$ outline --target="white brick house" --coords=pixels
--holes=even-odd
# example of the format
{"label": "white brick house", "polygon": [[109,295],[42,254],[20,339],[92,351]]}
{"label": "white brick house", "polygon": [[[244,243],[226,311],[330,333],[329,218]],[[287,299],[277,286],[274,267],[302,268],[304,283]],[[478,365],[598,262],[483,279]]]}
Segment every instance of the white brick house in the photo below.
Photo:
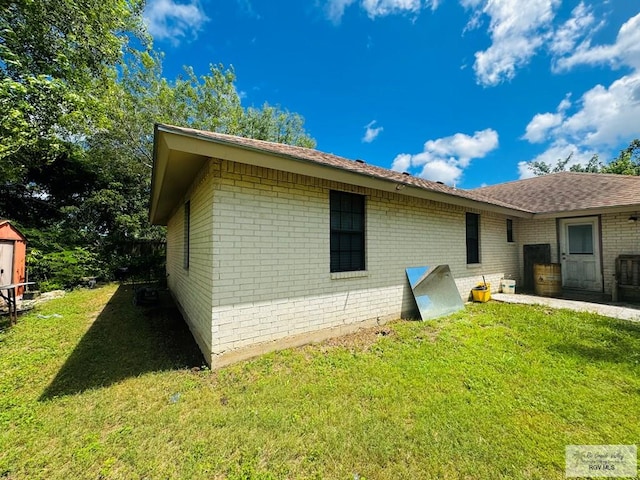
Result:
{"label": "white brick house", "polygon": [[[165,125],[156,125],[150,217],[153,223],[167,225],[167,283],[208,362],[215,367],[272,350],[333,336],[400,317],[416,317],[415,305],[405,274],[406,267],[449,264],[463,300],[483,276],[496,286],[503,277],[519,279],[523,276],[522,246],[530,242],[556,244],[556,218],[536,218],[535,211],[499,199],[493,192],[466,191],[313,150]],[[602,234],[602,258],[607,261],[619,251],[640,253],[637,228],[626,233]],[[628,213],[640,209],[640,194],[635,205],[599,217],[599,227],[626,228]]]}
{"label": "white brick house", "polygon": [[506,202],[516,207],[534,212],[530,219],[518,219],[520,277],[524,284],[528,280],[524,270],[523,247],[536,244],[550,244],[550,261],[562,265],[562,287],[609,294],[613,291],[616,256],[624,254],[640,255],[640,177],[621,175],[564,172],[554,174],[477,189],[475,192]]}

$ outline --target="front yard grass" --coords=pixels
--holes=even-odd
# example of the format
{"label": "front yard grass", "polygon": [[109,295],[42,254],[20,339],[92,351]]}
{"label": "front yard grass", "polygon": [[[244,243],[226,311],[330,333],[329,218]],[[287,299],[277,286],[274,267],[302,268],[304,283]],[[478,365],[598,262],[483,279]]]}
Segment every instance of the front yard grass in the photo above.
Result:
{"label": "front yard grass", "polygon": [[463,312],[431,322],[398,321],[337,340],[271,354],[213,372],[201,367],[203,361],[171,309],[133,307],[131,287],[111,285],[97,289],[76,291],[20,318],[17,326],[0,331],[0,478],[17,479],[216,479],[283,478],[388,479],[564,479],[566,444],[637,444],[640,437],[640,325],[589,314],[496,303],[468,305]]}

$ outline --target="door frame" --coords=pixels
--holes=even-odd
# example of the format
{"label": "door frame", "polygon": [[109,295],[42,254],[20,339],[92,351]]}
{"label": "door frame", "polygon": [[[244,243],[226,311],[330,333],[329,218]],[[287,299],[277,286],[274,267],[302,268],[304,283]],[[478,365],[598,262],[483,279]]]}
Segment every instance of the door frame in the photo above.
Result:
{"label": "door frame", "polygon": [[[603,258],[602,241],[602,228],[601,215],[587,215],[589,216],[566,217],[558,218],[556,227],[558,247],[558,262],[562,265],[561,274],[563,288],[576,288],[580,290],[599,292],[604,292]],[[596,237],[594,240],[594,252],[596,255],[596,268],[600,270],[596,272],[599,276],[599,284],[597,289],[593,290],[588,290],[584,288],[576,287],[567,287],[565,279],[565,268],[564,255],[562,249],[565,239],[565,226],[569,224],[578,224],[582,222],[586,223],[590,221],[594,222],[594,228],[593,232]]]}
{"label": "door frame", "polygon": [[[11,269],[9,273],[9,283],[14,283],[14,276],[16,267],[15,263],[16,259],[16,242],[12,240],[7,240],[4,239],[0,240],[0,244],[4,245],[11,246]],[[4,282],[0,281],[0,285]]]}

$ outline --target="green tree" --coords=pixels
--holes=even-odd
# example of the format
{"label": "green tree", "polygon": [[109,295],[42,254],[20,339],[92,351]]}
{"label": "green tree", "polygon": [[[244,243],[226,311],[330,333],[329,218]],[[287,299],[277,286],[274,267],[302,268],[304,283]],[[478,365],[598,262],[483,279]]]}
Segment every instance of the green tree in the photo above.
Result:
{"label": "green tree", "polygon": [[[607,164],[603,164],[600,160],[598,155],[593,155],[586,165],[579,164],[575,164],[570,167],[569,171],[576,172],[599,173],[605,173],[640,176],[640,139],[635,139],[630,142],[629,146],[622,150],[618,156]],[[573,152],[568,157],[563,160],[559,159],[555,166],[542,161],[533,161],[528,164],[528,168],[537,176],[566,171],[566,167],[573,155]]]}
{"label": "green tree", "polygon": [[[85,134],[100,124],[99,106],[101,86],[110,75],[113,67],[121,60],[131,33],[144,40],[141,16],[143,0],[16,0],[3,3],[0,13],[0,103],[2,114],[0,122],[0,160],[9,156],[24,148],[40,153],[44,148],[54,155],[65,141],[78,134]],[[19,177],[21,164],[15,162],[3,165],[2,173]]]}
{"label": "green tree", "polygon": [[[86,140],[96,131],[108,127],[103,100],[116,79],[116,68],[129,48],[130,37],[135,36],[144,44],[146,40],[141,15],[143,0],[14,0],[0,2],[0,216],[16,221],[28,236],[30,248],[43,258],[50,254],[60,262],[70,259],[78,259],[76,247],[87,244],[89,227],[72,228],[69,221],[75,208],[90,199],[101,173],[87,153]],[[95,244],[87,247],[95,251]]]}
{"label": "green tree", "polygon": [[[543,161],[534,161],[529,163],[528,168],[537,176],[545,175],[551,173],[556,173],[566,171],[566,167],[573,155],[572,151],[564,160],[558,159],[557,164],[553,166]],[[598,173],[602,173],[604,166],[600,161],[598,155],[594,154],[586,165],[579,164],[575,164],[570,167],[569,171],[575,172]]]}
{"label": "green tree", "polygon": [[545,175],[551,173],[556,173],[561,172],[566,170],[566,166],[569,162],[573,155],[573,151],[563,160],[558,158],[556,165],[554,166],[543,161],[533,161],[528,164],[528,168],[537,176]]}
{"label": "green tree", "polygon": [[115,79],[115,67],[122,59],[132,33],[145,41],[141,16],[142,0],[16,0],[3,2],[0,14],[0,214],[34,226],[55,224],[64,217],[62,210],[83,200],[96,177],[86,159],[83,141],[98,129],[106,127],[102,103],[106,91]]}
{"label": "green tree", "polygon": [[610,173],[640,176],[640,139],[634,139],[627,148],[622,150],[617,158],[612,161],[602,169],[602,173]]}
{"label": "green tree", "polygon": [[211,65],[208,74],[198,77],[190,67],[185,67],[184,74],[171,82],[162,76],[162,56],[152,51],[131,54],[123,68],[118,82],[112,85],[104,103],[110,128],[101,129],[86,139],[86,154],[98,178],[89,197],[71,211],[76,230],[89,225],[88,230],[100,233],[94,240],[106,242],[138,237],[157,237],[162,232],[147,223],[153,143],[153,125],[158,122],[309,147],[315,146],[315,141],[304,131],[304,121],[301,116],[265,104],[262,109],[244,108],[235,86],[235,75],[232,68],[226,68],[222,65]]}
{"label": "green tree", "polygon": [[[159,238],[164,231],[147,223],[151,171],[154,123],[160,122],[310,147],[316,144],[305,131],[303,117],[266,104],[261,108],[244,108],[235,85],[235,73],[222,65],[212,65],[206,75],[198,76],[187,66],[183,75],[172,81],[162,76],[162,56],[151,49],[141,18],[143,0],[17,0],[1,2],[0,19],[0,215],[16,221],[32,240],[42,274],[53,275],[48,266],[74,260],[78,266],[88,257],[103,270],[106,263],[115,263],[118,244],[134,238]],[[143,50],[130,48],[130,37],[136,37]],[[56,284],[56,279],[47,277],[50,284]]]}

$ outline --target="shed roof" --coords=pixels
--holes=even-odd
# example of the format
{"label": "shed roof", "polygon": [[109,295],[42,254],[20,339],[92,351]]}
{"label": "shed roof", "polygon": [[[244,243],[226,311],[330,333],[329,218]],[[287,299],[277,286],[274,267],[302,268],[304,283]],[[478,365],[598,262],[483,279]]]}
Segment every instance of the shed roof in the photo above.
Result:
{"label": "shed roof", "polygon": [[0,219],[0,231],[4,227],[8,227],[13,234],[13,235],[0,234],[0,239],[16,240],[25,241],[26,243],[26,237],[12,224],[11,224],[10,220],[4,219]]}
{"label": "shed roof", "polygon": [[594,173],[568,172],[560,172],[552,174],[475,189],[474,192],[480,193],[492,199],[498,200],[526,210],[535,212],[539,216],[552,216],[556,214],[577,213],[601,210],[620,209],[640,209],[640,177],[623,175]]}

